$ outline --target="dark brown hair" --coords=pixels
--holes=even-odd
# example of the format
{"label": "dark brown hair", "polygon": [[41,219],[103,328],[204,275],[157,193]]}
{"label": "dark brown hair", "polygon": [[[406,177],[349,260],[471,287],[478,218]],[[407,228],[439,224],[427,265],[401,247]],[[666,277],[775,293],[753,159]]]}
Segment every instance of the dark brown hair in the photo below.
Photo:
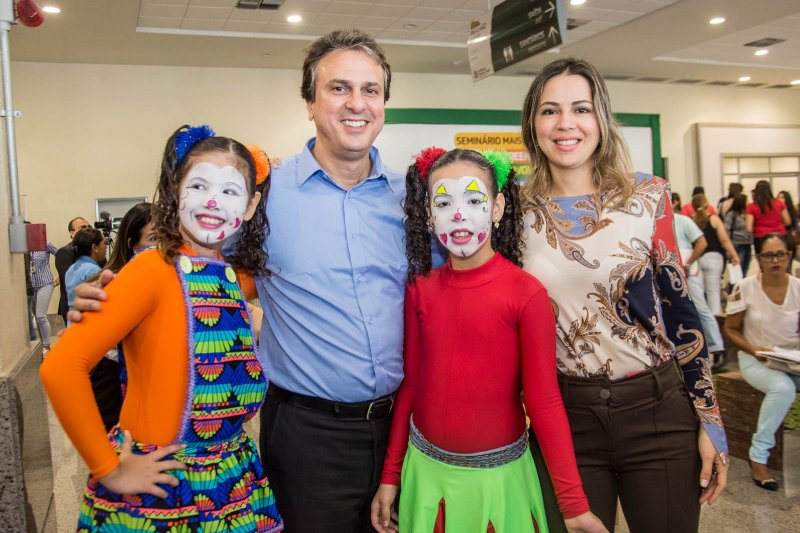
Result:
{"label": "dark brown hair", "polygon": [[384,72],[384,102],[389,101],[391,77],[391,68],[382,49],[372,38],[356,29],[347,31],[337,30],[321,37],[312,43],[307,51],[302,70],[301,96],[306,102],[311,103],[315,102],[316,80],[316,69],[322,58],[329,53],[338,50],[346,50],[359,51],[364,53],[381,66]]}
{"label": "dark brown hair", "polygon": [[762,214],[765,214],[773,208],[772,201],[774,197],[769,182],[765,180],[759,180],[756,185],[753,191],[753,200],[759,207]]}
{"label": "dark brown hair", "polygon": [[142,237],[142,232],[146,225],[151,221],[153,204],[146,202],[141,202],[132,207],[124,216],[117,231],[116,241],[111,252],[105,268],[114,272],[119,272],[134,255],[133,244],[137,243]]}
{"label": "dark brown hair", "polygon": [[257,187],[255,181],[255,163],[249,151],[239,142],[231,138],[214,136],[198,141],[188,150],[182,160],[178,161],[175,146],[175,137],[188,129],[189,125],[184,125],[173,133],[166,143],[153,209],[154,228],[165,259],[168,263],[173,263],[184,240],[180,233],[179,210],[179,188],[184,175],[193,165],[195,159],[206,154],[219,153],[230,155],[234,161],[236,167],[246,179],[249,198],[253,198],[256,192],[261,192],[261,200],[252,218],[244,222],[239,230],[234,254],[225,258],[236,269],[258,274],[267,275],[267,255],[264,244],[269,228],[266,212],[266,197],[269,189],[270,179],[266,179],[263,184]]}
{"label": "dark brown hair", "polygon": [[87,256],[91,255],[92,247],[101,243],[104,238],[102,233],[100,230],[93,228],[85,228],[78,231],[73,239],[72,244],[76,252],[74,257]]}
{"label": "dark brown hair", "polygon": [[406,238],[406,253],[408,261],[408,281],[413,284],[416,276],[427,274],[432,268],[431,245],[431,232],[428,224],[429,220],[430,182],[432,173],[438,169],[455,162],[464,162],[472,164],[485,172],[489,178],[493,200],[501,191],[505,198],[505,208],[498,227],[492,231],[491,244],[492,248],[517,266],[522,266],[523,235],[523,213],[520,202],[520,188],[513,168],[502,190],[498,190],[496,173],[493,165],[477,151],[456,149],[441,155],[430,168],[426,181],[422,179],[416,164],[410,165],[406,177],[406,195],[404,203]]}

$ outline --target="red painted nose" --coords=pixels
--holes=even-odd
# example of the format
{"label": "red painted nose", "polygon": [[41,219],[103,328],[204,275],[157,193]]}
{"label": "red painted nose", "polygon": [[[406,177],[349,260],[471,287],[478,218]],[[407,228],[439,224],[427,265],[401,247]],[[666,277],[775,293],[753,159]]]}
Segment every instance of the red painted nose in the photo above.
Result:
{"label": "red painted nose", "polygon": [[212,198],[207,202],[207,206],[211,208],[215,208],[217,206],[217,202],[216,200]]}
{"label": "red painted nose", "polygon": [[462,218],[462,216],[460,212],[456,212],[453,216],[454,220],[456,221],[460,221]]}

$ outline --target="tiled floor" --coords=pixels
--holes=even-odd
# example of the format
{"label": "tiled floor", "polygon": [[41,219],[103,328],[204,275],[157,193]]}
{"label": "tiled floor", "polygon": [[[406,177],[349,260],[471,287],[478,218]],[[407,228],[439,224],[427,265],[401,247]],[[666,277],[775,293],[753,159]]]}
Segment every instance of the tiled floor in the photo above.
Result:
{"label": "tiled floor", "polygon": [[[705,506],[702,511],[700,533],[792,533],[800,531],[800,430],[785,433],[784,446],[785,471],[774,473],[781,486],[780,492],[771,493],[758,488],[752,483],[746,461],[735,458],[731,460],[729,485],[722,498],[714,506]],[[37,497],[37,506],[46,505],[48,509],[36,509],[37,514],[46,513],[46,519],[41,530],[49,533],[74,531],[79,509],[80,499],[87,475],[87,470],[64,435],[51,410],[49,410],[53,472],[54,496],[48,505],[48,497]],[[247,429],[257,439],[258,426],[255,420]],[[616,532],[625,533],[629,532],[622,519]],[[29,491],[35,492],[37,487],[29,487]]]}

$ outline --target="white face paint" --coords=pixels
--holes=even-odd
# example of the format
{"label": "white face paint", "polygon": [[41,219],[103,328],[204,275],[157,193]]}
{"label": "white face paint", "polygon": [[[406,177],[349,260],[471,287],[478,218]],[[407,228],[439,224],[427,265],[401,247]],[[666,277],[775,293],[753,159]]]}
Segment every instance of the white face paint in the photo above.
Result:
{"label": "white face paint", "polygon": [[435,182],[431,190],[431,204],[430,209],[436,236],[445,247],[455,256],[465,258],[473,255],[491,240],[491,227],[492,213],[489,193],[483,181],[479,177],[463,176],[456,179],[442,179]]}
{"label": "white face paint", "polygon": [[[220,161],[216,156],[196,164],[186,174],[179,188],[179,219],[186,238],[194,243],[207,248],[218,248],[239,229],[244,220],[249,198],[245,178],[237,169],[229,165],[229,160]],[[207,160],[212,159],[226,166],[220,166]]]}

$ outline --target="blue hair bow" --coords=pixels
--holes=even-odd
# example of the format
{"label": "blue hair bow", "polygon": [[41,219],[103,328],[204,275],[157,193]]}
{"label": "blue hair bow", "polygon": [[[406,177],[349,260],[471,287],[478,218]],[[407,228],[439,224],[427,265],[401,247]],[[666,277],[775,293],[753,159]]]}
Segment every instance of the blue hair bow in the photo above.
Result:
{"label": "blue hair bow", "polygon": [[201,125],[199,126],[191,127],[175,136],[174,144],[177,157],[177,163],[180,164],[186,154],[194,144],[204,139],[215,136],[214,130],[209,125]]}

